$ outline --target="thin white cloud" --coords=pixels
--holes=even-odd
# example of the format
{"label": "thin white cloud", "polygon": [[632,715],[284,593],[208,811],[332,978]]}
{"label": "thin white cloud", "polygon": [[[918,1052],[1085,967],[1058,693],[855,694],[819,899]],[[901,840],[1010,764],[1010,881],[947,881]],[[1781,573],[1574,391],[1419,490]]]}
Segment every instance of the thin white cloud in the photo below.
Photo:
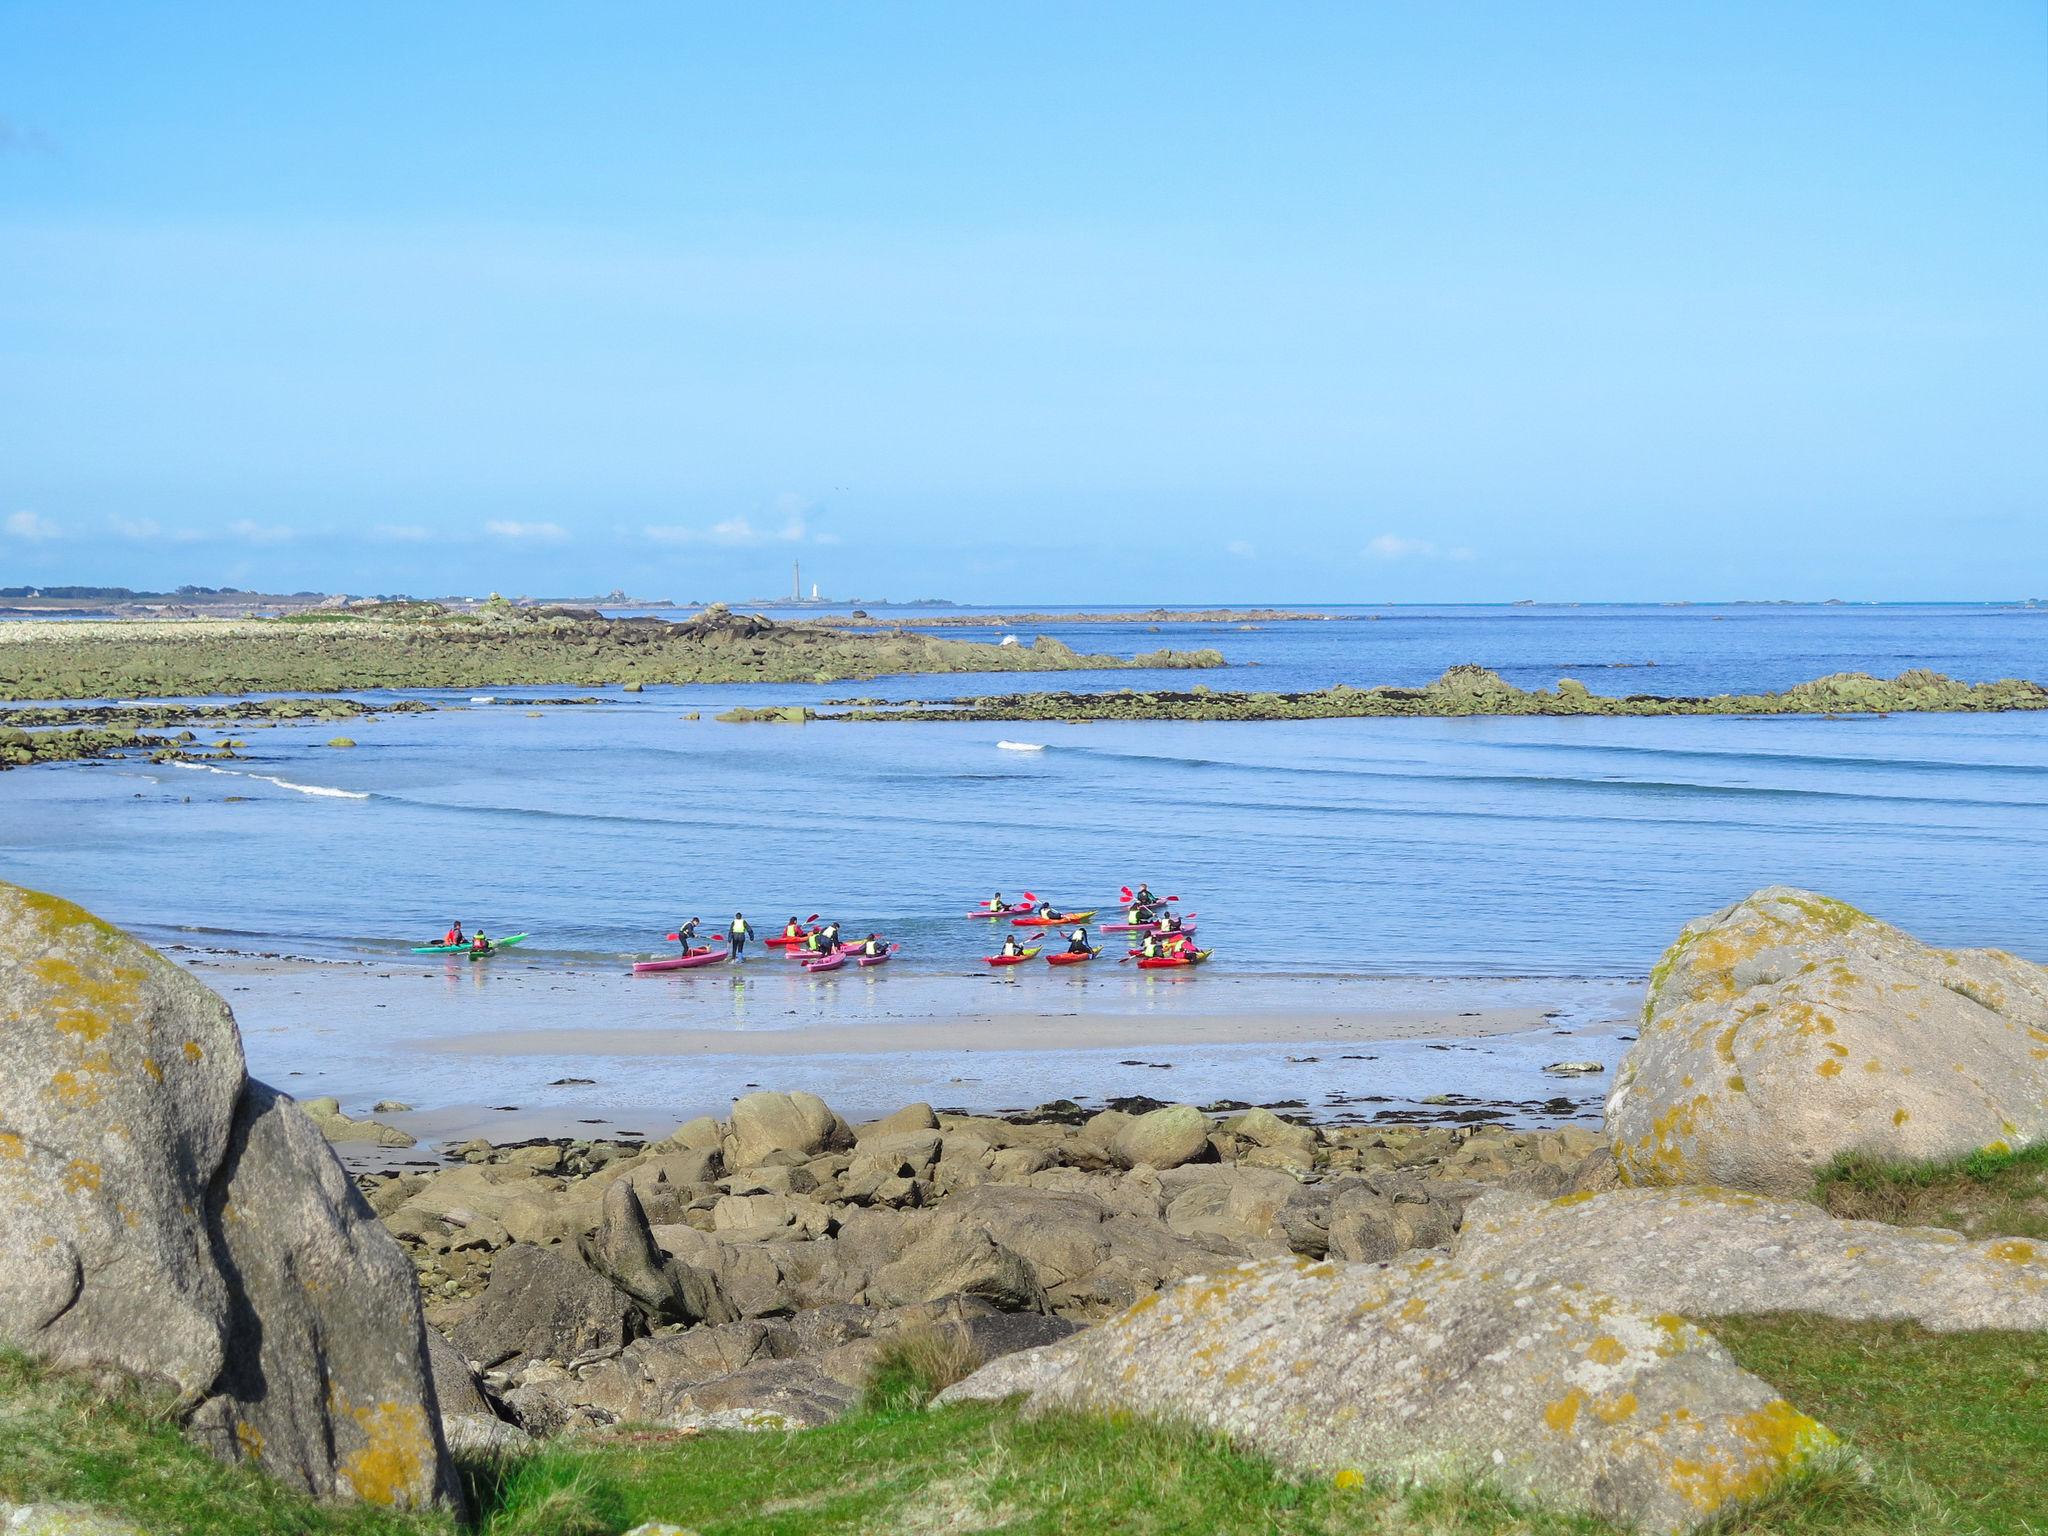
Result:
{"label": "thin white cloud", "polygon": [[58,539],[64,536],[58,525],[35,511],[23,509],[12,513],[5,519],[4,528],[7,535],[20,540],[36,542]]}
{"label": "thin white cloud", "polygon": [[1232,540],[1226,546],[1226,553],[1236,558],[1245,559],[1251,558],[1256,554],[1253,545],[1247,541],[1241,540]]}
{"label": "thin white cloud", "polygon": [[1364,552],[1368,558],[1390,561],[1414,558],[1431,558],[1437,555],[1437,547],[1433,542],[1384,532],[1369,541]]}
{"label": "thin white cloud", "polygon": [[739,516],[702,528],[677,525],[650,525],[643,530],[644,536],[652,542],[677,545],[709,544],[724,547],[754,547],[779,543],[792,544],[809,541],[817,543],[838,542],[832,535],[811,535],[807,524],[801,516],[793,516],[779,527],[759,529],[746,516]]}
{"label": "thin white cloud", "polygon": [[133,541],[149,541],[162,537],[163,530],[160,524],[151,519],[129,519],[115,517],[109,520],[112,530],[117,537]]}
{"label": "thin white cloud", "polygon": [[566,541],[570,535],[561,526],[552,522],[534,522],[493,520],[485,523],[485,530],[490,536],[508,541],[538,543],[558,543]]}
{"label": "thin white cloud", "polygon": [[228,537],[236,541],[258,545],[273,545],[289,542],[296,537],[296,531],[288,526],[269,524],[260,524],[248,519],[242,519],[231,524],[227,531]]}
{"label": "thin white cloud", "polygon": [[415,525],[380,524],[371,529],[371,537],[380,542],[411,543],[426,542],[434,536],[427,528]]}

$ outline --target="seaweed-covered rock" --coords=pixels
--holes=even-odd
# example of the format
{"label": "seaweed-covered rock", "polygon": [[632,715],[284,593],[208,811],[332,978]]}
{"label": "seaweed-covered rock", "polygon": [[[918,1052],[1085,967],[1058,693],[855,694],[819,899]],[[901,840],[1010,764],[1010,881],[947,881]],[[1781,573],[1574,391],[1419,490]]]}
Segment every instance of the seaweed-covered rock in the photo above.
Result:
{"label": "seaweed-covered rock", "polygon": [[1698,1318],[1793,1310],[1849,1320],[1911,1320],[1932,1331],[2048,1330],[2048,1245],[2013,1238],[1967,1243],[1954,1233],[1838,1219],[1810,1204],[1714,1190],[1634,1189],[1542,1201],[1506,1193],[1486,1194],[1469,1205],[1453,1251],[1457,1263],[1519,1285],[1547,1279],[1596,1286],[1636,1306]]}
{"label": "seaweed-covered rock", "polygon": [[1805,1195],[1816,1171],[1841,1152],[1863,1151],[1894,1158],[1932,1159],[2048,1138],[2048,970],[1995,950],[1938,950],[1839,901],[1788,887],[1772,887],[1686,926],[1652,972],[1639,1038],[1621,1065],[1606,1106],[1613,1156],[1630,1183],[1713,1184],[1771,1194]]}
{"label": "seaweed-covered rock", "polygon": [[1833,1436],[1736,1364],[1710,1336],[1673,1316],[1658,1317],[1579,1285],[1510,1286],[1424,1255],[1372,1267],[1271,1260],[1188,1281],[1067,1342],[1001,1358],[940,1395],[941,1403],[1026,1397],[1029,1408],[1131,1413],[1206,1425],[1290,1468],[1319,1475],[1486,1479],[1542,1504],[1652,1531],[1687,1531],[1774,1487]]}

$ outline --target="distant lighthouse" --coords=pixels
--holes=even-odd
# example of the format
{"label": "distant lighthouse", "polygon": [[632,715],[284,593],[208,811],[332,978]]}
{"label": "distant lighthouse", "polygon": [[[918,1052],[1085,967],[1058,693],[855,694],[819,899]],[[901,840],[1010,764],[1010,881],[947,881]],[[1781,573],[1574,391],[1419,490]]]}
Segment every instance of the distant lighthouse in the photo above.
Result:
{"label": "distant lighthouse", "polygon": [[791,598],[792,602],[801,602],[800,561],[793,561],[793,568]]}

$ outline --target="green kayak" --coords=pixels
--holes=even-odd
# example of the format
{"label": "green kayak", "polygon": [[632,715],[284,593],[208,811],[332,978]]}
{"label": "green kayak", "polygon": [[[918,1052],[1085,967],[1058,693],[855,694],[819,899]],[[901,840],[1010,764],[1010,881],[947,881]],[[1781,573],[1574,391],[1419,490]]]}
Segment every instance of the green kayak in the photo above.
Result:
{"label": "green kayak", "polygon": [[[418,954],[436,954],[469,952],[471,946],[469,941],[457,944],[436,944],[412,947],[411,952]],[[491,941],[491,952],[519,944],[528,936],[524,932]]]}

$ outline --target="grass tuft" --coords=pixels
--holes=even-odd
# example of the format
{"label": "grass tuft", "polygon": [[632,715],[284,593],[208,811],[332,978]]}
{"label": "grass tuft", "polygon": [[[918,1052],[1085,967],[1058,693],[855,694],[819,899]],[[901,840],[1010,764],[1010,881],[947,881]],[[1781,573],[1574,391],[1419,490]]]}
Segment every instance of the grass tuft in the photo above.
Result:
{"label": "grass tuft", "polygon": [[928,1328],[912,1329],[887,1341],[876,1361],[863,1394],[862,1409],[872,1413],[898,1413],[924,1409],[939,1392],[970,1375],[981,1362],[963,1330]]}
{"label": "grass tuft", "polygon": [[1953,1159],[1920,1162],[1880,1158],[1866,1153],[1843,1153],[1818,1173],[1814,1199],[1832,1214],[1843,1218],[1875,1220],[1897,1225],[1927,1225],[1947,1228],[1975,1237],[2048,1238],[2048,1141],[2016,1150],[1980,1150]]}
{"label": "grass tuft", "polygon": [[591,1458],[569,1444],[560,1444],[535,1453],[498,1457],[466,1465],[462,1469],[471,1508],[483,1513],[483,1530],[490,1536],[610,1536],[630,1525],[620,1491]]}

